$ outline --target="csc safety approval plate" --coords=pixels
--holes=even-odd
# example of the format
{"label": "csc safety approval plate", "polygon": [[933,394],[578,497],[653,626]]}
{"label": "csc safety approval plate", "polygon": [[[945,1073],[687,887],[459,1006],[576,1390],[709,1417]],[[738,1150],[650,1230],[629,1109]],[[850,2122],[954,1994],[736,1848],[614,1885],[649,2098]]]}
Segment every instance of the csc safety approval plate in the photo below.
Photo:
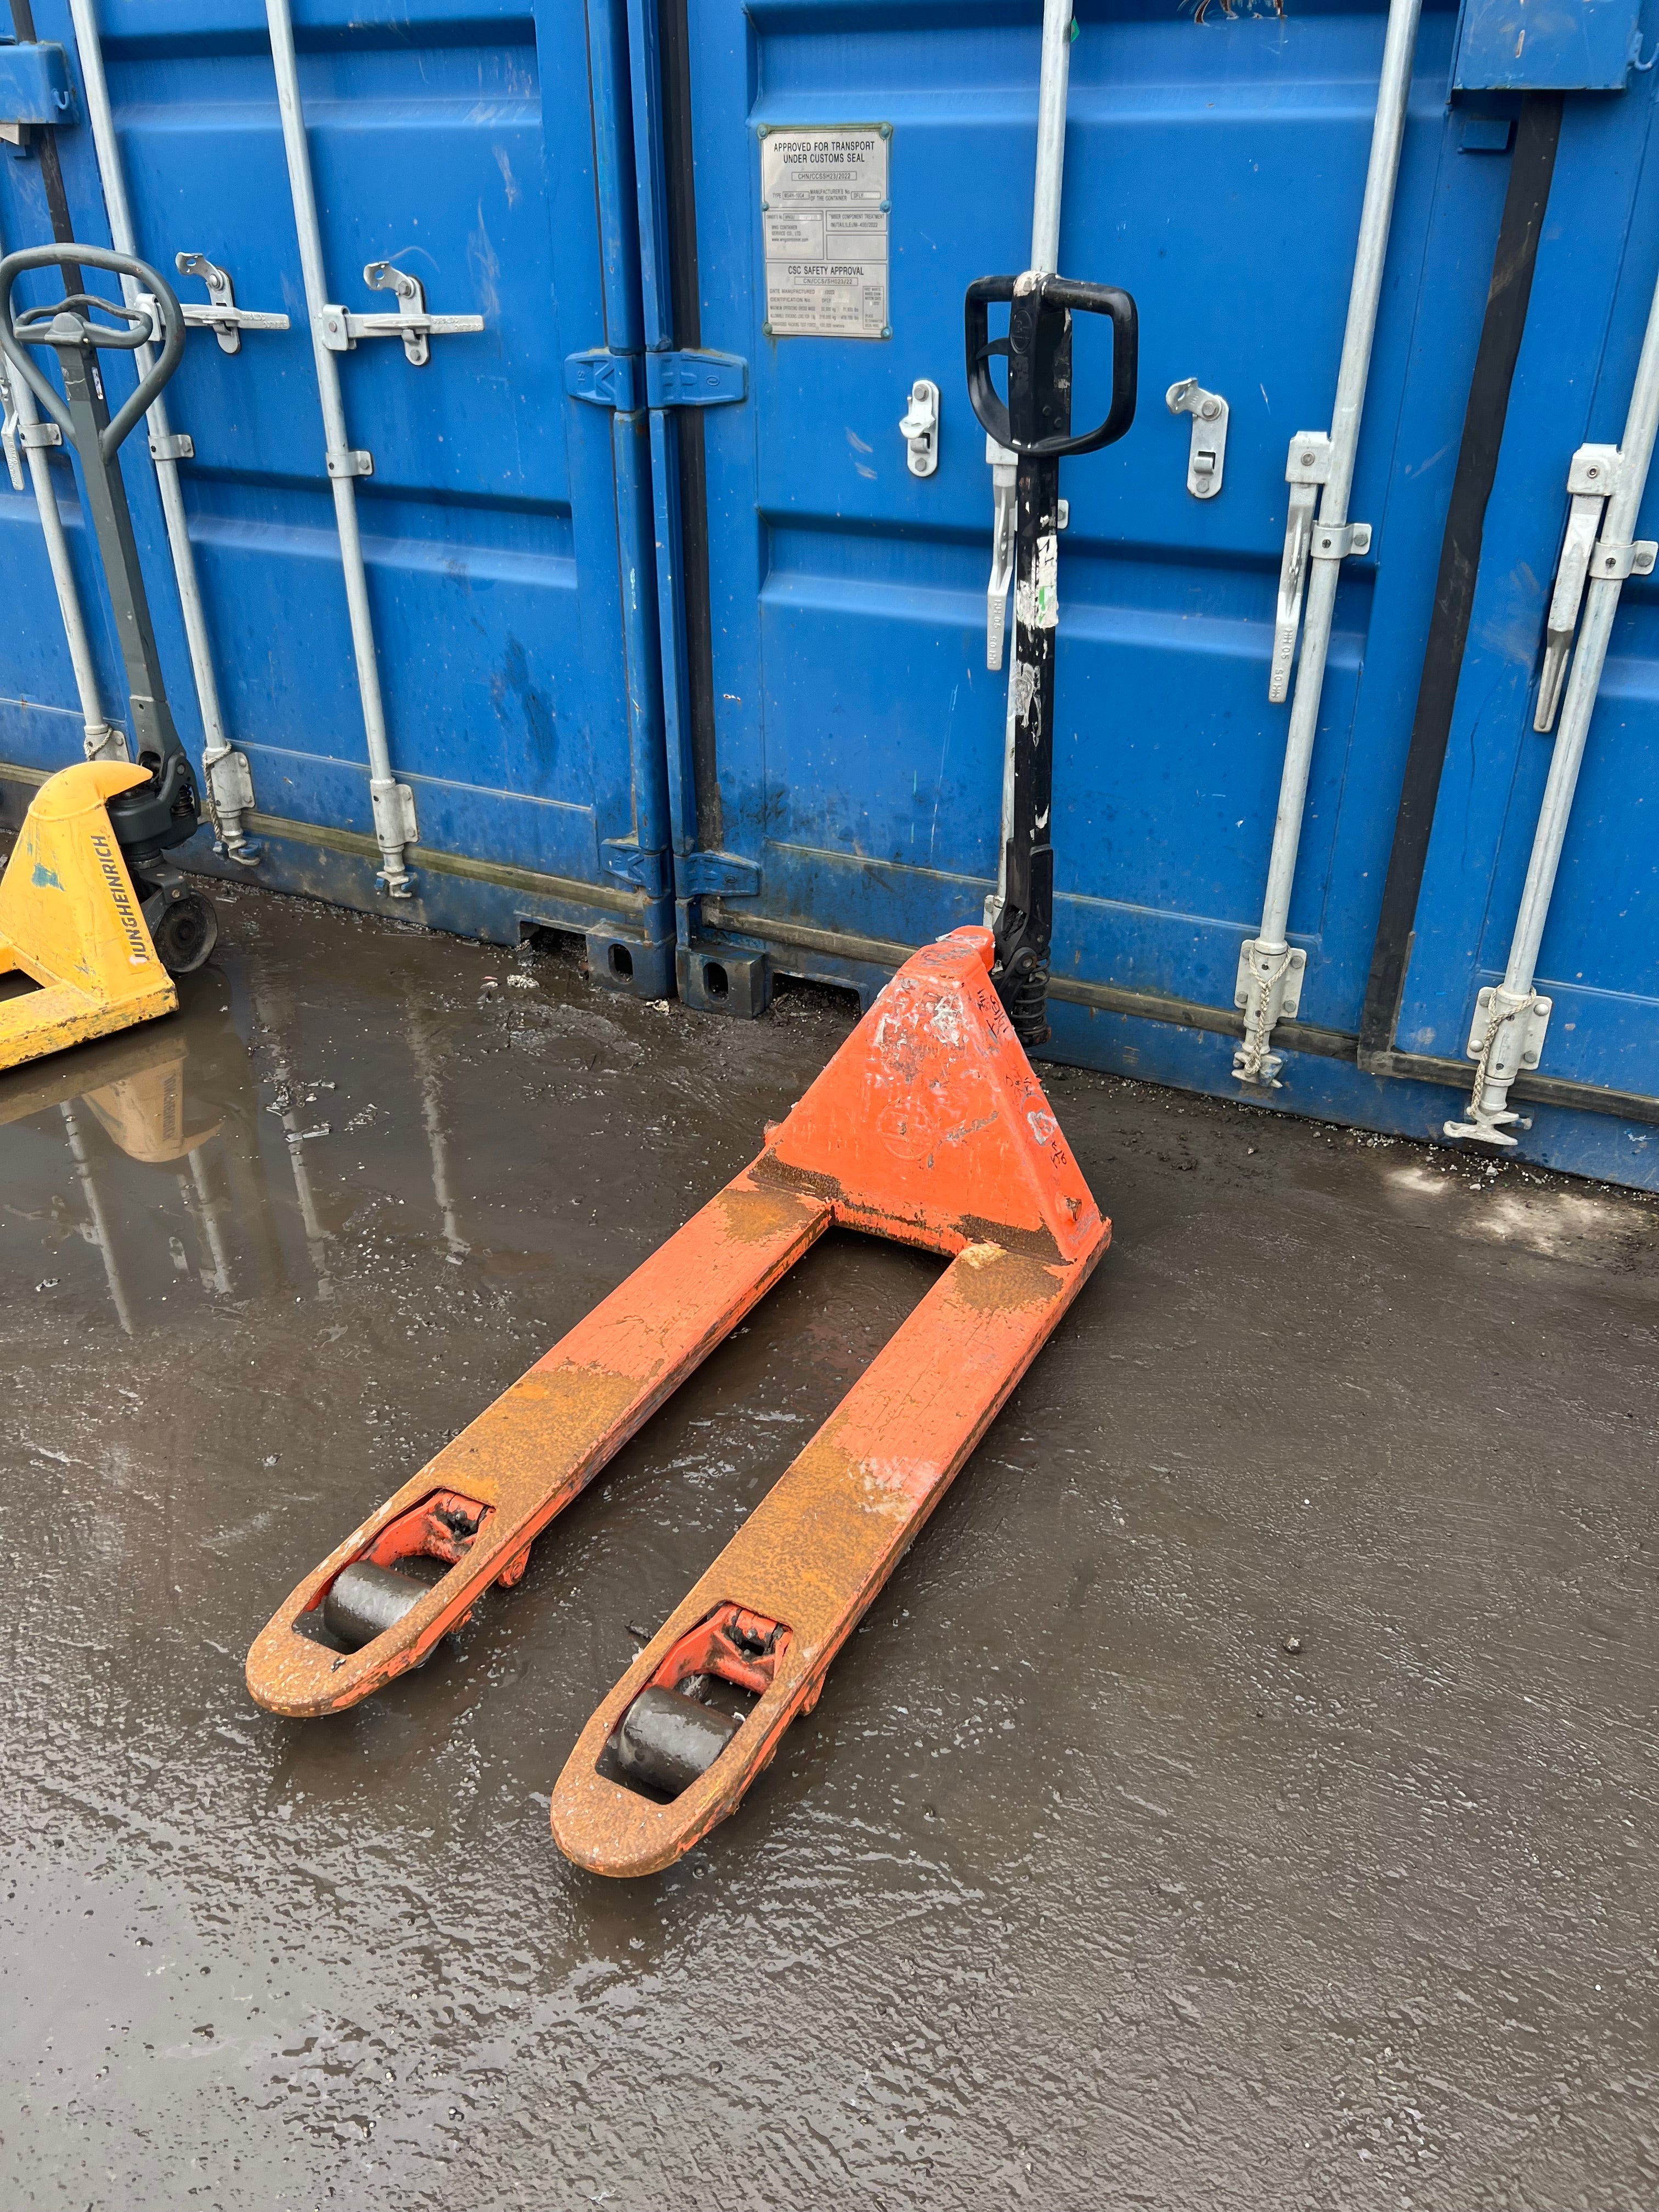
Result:
{"label": "csc safety approval plate", "polygon": [[889,167],[890,125],[769,126],[761,137],[761,190],[765,260],[768,335],[881,339],[890,337],[889,304]]}

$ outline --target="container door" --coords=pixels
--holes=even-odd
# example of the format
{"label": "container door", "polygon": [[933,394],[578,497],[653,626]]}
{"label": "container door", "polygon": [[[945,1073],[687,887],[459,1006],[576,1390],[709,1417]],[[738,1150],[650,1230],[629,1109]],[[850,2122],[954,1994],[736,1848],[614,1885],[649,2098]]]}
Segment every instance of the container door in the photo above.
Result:
{"label": "container door", "polygon": [[[1568,513],[1568,462],[1581,442],[1620,443],[1659,264],[1659,199],[1654,190],[1654,79],[1638,76],[1625,98],[1567,98],[1549,206],[1486,536],[1486,550],[1417,916],[1413,954],[1397,1035],[1402,1051],[1462,1058],[1474,1025],[1476,991],[1502,980],[1554,740],[1533,728],[1547,606]],[[1553,1001],[1540,1073],[1613,1091],[1659,1097],[1659,586],[1637,575],[1624,584],[1607,667],[1583,759],[1539,963],[1537,988]],[[1632,1180],[1651,1180],[1659,1139],[1650,1126],[1622,1127],[1614,1118],[1599,1153],[1575,1164]],[[1638,533],[1659,538],[1659,479],[1650,475]]]}
{"label": "container door", "polygon": [[[728,855],[690,878],[723,885],[690,926],[766,945],[775,965],[871,983],[877,956],[978,916],[995,872],[1006,678],[986,667],[992,479],[964,385],[962,295],[971,277],[1024,268],[1030,229],[1040,10],[794,0],[742,14],[709,0],[684,0],[701,344],[749,360],[749,404],[708,410],[703,424],[706,527],[708,610],[687,599],[697,844]],[[1373,4],[1285,15],[1083,4],[1073,47],[1060,262],[1066,275],[1127,287],[1141,314],[1139,415],[1121,445],[1064,465],[1055,794],[1055,977],[1231,1011],[1240,943],[1259,919],[1289,710],[1267,698],[1291,435],[1329,423],[1373,115],[1385,15]],[[1455,15],[1425,12],[1352,510],[1375,528],[1371,557],[1346,562],[1291,926],[1310,955],[1302,1020],[1356,1029],[1449,489],[1506,180],[1503,131],[1463,138],[1445,103]],[[843,271],[800,276],[779,238],[769,268],[762,202],[769,138],[824,127],[883,134],[889,202],[862,240],[811,239]],[[1229,1087],[1231,1041],[1137,1024],[1137,1043],[1078,1006],[1059,1008],[1059,1050]],[[1228,400],[1231,419],[1220,495],[1188,492],[1192,418],[1167,409],[1166,389],[1188,377]],[[917,378],[943,394],[937,473],[911,475],[898,422]],[[1079,328],[1075,421],[1104,416],[1105,340]],[[671,107],[676,0],[661,0]],[[697,623],[709,640],[705,696],[696,696]]]}
{"label": "container door", "polygon": [[[422,852],[535,877],[528,908],[581,921],[641,902],[600,849],[639,830],[636,750],[649,738],[644,771],[660,788],[659,737],[631,726],[621,549],[645,489],[643,420],[574,399],[565,389],[568,355],[639,343],[631,183],[613,152],[628,125],[621,10],[561,0],[507,14],[492,0],[418,0],[392,13],[301,0],[295,34],[331,298],[353,316],[387,315],[398,300],[365,282],[366,265],[386,261],[420,279],[428,313],[483,317],[482,331],[434,334],[420,364],[398,337],[362,335],[340,362],[349,439],[373,457],[357,494],[394,770],[415,790]],[[203,278],[177,271],[179,254],[198,254],[231,276],[238,307],[287,315],[288,330],[245,330],[233,352],[198,328],[167,396],[173,422],[194,441],[185,489],[230,738],[247,754],[276,878],[349,897],[337,833],[362,842],[372,829],[364,735],[270,45],[259,0],[101,0],[107,76],[141,252],[197,307],[210,303]],[[76,228],[107,240],[90,161],[78,149]],[[40,649],[6,624],[0,690],[21,688]],[[172,632],[177,597],[162,538],[154,531],[149,586]],[[188,663],[175,652],[171,676],[181,728],[195,723]],[[439,882],[467,882],[432,860],[421,877],[428,912]],[[461,927],[497,924],[452,899],[441,918]],[[41,34],[74,41],[63,10],[42,5]],[[42,766],[61,765],[62,743],[29,755]],[[35,602],[32,544],[17,565]]]}

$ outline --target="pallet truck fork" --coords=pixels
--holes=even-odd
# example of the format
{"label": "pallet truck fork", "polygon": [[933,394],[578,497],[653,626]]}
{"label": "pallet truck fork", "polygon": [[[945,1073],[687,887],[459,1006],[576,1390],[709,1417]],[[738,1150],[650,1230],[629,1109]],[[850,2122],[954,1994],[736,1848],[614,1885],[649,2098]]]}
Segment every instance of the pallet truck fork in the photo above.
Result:
{"label": "pallet truck fork", "polygon": [[[0,1006],[0,1069],[173,1011],[179,1002],[169,976],[191,973],[208,958],[218,934],[214,906],[164,856],[195,834],[201,818],[195,780],[169,709],[119,466],[118,449],[182,358],[185,325],[176,297],[159,273],[132,257],[75,244],[25,249],[0,259],[0,351],[46,410],[53,437],[65,439],[80,457],[86,504],[101,556],[125,672],[136,760],[89,759],[47,779],[29,809],[0,889],[0,972],[19,969],[41,988]],[[76,289],[53,305],[13,312],[12,289],[27,270],[53,265],[78,287],[82,264],[125,276],[141,289],[126,305]],[[160,328],[161,355],[112,420],[96,357],[100,350],[135,351],[153,343]],[[30,356],[31,348],[56,351],[64,382],[61,395]]]}
{"label": "pallet truck fork", "polygon": [[[522,1575],[532,1541],[830,1226],[863,1231],[949,1256],[951,1265],[589,1720],[550,1797],[555,1839],[577,1863],[611,1875],[646,1875],[671,1864],[733,1809],[791,1720],[816,1704],[829,1665],[1092,1270],[1110,1236],[991,984],[992,933],[965,927],[911,957],[752,1163],[297,1586],[252,1646],[246,1668],[251,1694],[269,1710],[299,1717],[338,1712],[422,1663],[491,1583]],[[699,1697],[716,1682],[757,1700],[741,1719]],[[398,1569],[421,1556],[448,1565],[430,1585]]]}

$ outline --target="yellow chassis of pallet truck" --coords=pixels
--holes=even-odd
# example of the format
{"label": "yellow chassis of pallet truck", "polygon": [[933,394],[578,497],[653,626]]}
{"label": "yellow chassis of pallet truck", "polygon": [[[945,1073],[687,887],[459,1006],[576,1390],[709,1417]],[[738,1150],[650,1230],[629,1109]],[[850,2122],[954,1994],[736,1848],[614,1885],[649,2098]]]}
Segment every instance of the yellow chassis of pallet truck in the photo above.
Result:
{"label": "yellow chassis of pallet truck", "polygon": [[106,811],[108,799],[149,781],[149,771],[132,763],[100,761],[76,764],[49,778],[29,807],[0,886],[0,975],[18,970],[40,988],[0,1000],[0,1069],[9,1068],[176,1010],[178,993],[158,957]]}

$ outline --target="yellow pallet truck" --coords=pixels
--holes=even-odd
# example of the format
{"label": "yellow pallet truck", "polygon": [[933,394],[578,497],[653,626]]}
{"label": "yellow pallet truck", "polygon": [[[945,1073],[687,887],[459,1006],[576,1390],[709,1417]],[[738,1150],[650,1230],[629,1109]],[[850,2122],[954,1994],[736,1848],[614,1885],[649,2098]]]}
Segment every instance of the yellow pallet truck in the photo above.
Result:
{"label": "yellow pallet truck", "polygon": [[[86,502],[102,561],[124,662],[135,761],[88,760],[50,777],[29,808],[0,886],[0,975],[19,974],[35,988],[0,1001],[0,1070],[176,1010],[174,977],[201,967],[218,937],[214,905],[164,857],[198,830],[201,812],[195,778],[170,714],[119,466],[118,448],[182,359],[186,329],[178,300],[162,276],[139,260],[103,249],[71,244],[33,247],[0,259],[0,349],[80,457]],[[76,289],[52,305],[13,311],[12,288],[24,272],[52,264],[78,287],[82,265],[132,278],[146,300],[123,304]],[[135,351],[156,341],[161,353],[112,420],[96,360],[100,350]],[[30,353],[48,347],[57,353],[64,388],[61,396]]]}

